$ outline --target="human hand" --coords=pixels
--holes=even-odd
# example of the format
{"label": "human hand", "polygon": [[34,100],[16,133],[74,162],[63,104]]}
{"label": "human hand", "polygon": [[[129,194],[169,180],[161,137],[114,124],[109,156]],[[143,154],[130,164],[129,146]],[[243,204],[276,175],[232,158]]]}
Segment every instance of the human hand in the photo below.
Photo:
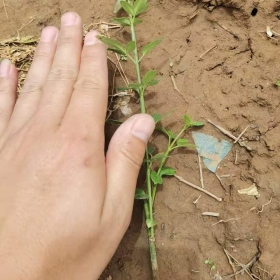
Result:
{"label": "human hand", "polygon": [[60,32],[56,27],[48,27],[44,29],[22,92],[16,102],[17,72],[15,66],[5,59],[1,64],[0,71],[0,263],[1,279],[10,280],[57,279],[97,279],[114,253],[130,222],[133,204],[136,181],[143,158],[146,144],[154,128],[154,121],[149,115],[135,115],[119,127],[111,140],[106,157],[104,153],[104,123],[106,114],[108,83],[106,47],[96,39],[96,31],[88,33],[82,48],[82,20],[76,13],[68,13],[63,15]]}

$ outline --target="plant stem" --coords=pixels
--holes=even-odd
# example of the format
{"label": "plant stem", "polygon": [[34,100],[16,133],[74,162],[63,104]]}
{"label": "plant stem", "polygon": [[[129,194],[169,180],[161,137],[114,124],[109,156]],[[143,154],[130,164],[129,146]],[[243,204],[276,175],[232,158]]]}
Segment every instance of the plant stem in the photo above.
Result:
{"label": "plant stem", "polygon": [[[181,136],[186,130],[188,127],[189,126],[184,126],[184,127],[181,131],[171,143],[172,144],[169,144],[168,148],[165,153],[158,169],[157,174],[158,175],[160,175],[162,169],[165,164],[166,161],[168,157],[174,146],[177,142]],[[152,192],[152,198],[154,204],[156,192],[157,187],[156,183],[153,187]]]}
{"label": "plant stem", "polygon": [[[149,157],[148,148],[146,147],[145,157],[146,159],[146,177],[147,183],[148,203],[146,200],[144,203],[144,209],[146,221],[148,218],[152,221],[154,220],[153,215],[153,199],[152,192],[151,175],[151,171],[149,163]],[[152,272],[154,280],[159,280],[158,272],[158,268],[156,252],[155,241],[154,226],[147,228],[149,240],[150,256],[151,260]],[[139,57],[138,53],[136,36],[134,22],[134,17],[130,15],[131,29],[131,35],[132,41],[136,41],[135,42],[136,47],[134,51],[134,57],[133,61],[135,66],[138,84],[142,84],[140,69]],[[139,93],[140,101],[141,113],[146,113],[144,94],[145,90],[141,89]]]}

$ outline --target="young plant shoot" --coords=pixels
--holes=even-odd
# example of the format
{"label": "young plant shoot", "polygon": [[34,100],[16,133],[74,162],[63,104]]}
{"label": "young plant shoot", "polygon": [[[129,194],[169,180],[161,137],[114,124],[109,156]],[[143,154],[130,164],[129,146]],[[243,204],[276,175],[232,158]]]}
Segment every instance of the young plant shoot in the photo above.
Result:
{"label": "young plant shoot", "polygon": [[[168,142],[167,148],[165,152],[154,154],[154,148],[147,147],[144,161],[146,172],[146,189],[137,189],[135,195],[135,199],[141,199],[144,203],[144,210],[148,235],[153,279],[159,279],[155,242],[155,230],[156,222],[154,218],[154,205],[156,194],[157,186],[162,184],[164,176],[172,176],[176,173],[175,169],[165,166],[166,162],[172,151],[179,148],[192,147],[193,145],[189,143],[187,139],[181,138],[188,128],[195,126],[202,126],[203,122],[194,122],[190,116],[183,115],[183,126],[180,132],[176,134],[171,130],[160,126],[159,123],[162,120],[163,116],[159,114],[152,114],[156,124],[156,130],[161,132],[167,136]],[[136,82],[128,85],[127,90],[133,90],[138,94],[140,102],[141,112],[146,114],[145,97],[145,93],[147,88],[158,84],[157,75],[157,70],[150,70],[143,74],[140,70],[140,63],[145,57],[149,53],[161,43],[161,39],[156,40],[147,44],[140,51],[137,45],[137,39],[135,30],[135,26],[143,21],[138,17],[148,9],[147,0],[134,0],[118,1],[115,7],[115,11],[121,8],[127,13],[128,17],[114,18],[114,22],[120,24],[121,26],[130,28],[131,34],[131,41],[124,45],[113,39],[102,36],[98,38],[107,45],[109,50],[126,57],[134,64],[136,72]],[[154,168],[154,162],[157,162],[157,169]]]}

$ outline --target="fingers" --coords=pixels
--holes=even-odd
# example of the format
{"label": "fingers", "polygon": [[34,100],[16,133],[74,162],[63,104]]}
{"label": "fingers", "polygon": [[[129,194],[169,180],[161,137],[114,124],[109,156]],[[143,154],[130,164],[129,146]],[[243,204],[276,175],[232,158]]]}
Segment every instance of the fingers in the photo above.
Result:
{"label": "fingers", "polygon": [[98,124],[103,133],[107,104],[108,92],[108,80],[107,57],[107,47],[97,39],[98,32],[94,31],[88,33],[85,39],[81,60],[81,65],[79,74],[71,100],[66,113],[64,121],[75,126],[78,130],[82,124],[91,127],[93,123]]}
{"label": "fingers", "polygon": [[61,21],[61,27],[58,38],[57,48],[52,67],[48,76],[44,89],[41,101],[39,105],[39,114],[38,119],[41,121],[45,120],[50,124],[56,125],[60,123],[65,113],[67,107],[69,103],[78,74],[80,66],[80,60],[83,34],[81,18],[75,13],[70,12],[63,15]]}
{"label": "fingers", "polygon": [[15,107],[10,125],[10,130],[15,131],[19,130],[23,125],[29,121],[36,111],[40,100],[43,88],[52,65],[53,60],[55,52],[58,33],[58,29],[50,26],[45,28],[42,32],[40,41],[36,50],[33,62],[26,79],[25,84],[20,94]]}
{"label": "fingers", "polygon": [[132,117],[127,121],[121,125],[113,137],[110,143],[106,158],[107,174],[107,191],[103,211],[103,219],[117,222],[111,227],[119,228],[121,232],[120,234],[123,234],[130,222],[134,198],[136,184],[139,171],[143,161],[146,144],[154,129],[155,125],[154,120],[148,115],[140,114]]}
{"label": "fingers", "polygon": [[14,107],[16,98],[17,80],[18,76],[17,75],[17,69],[9,60],[5,59],[1,62],[0,67],[0,135],[2,135],[8,124],[10,120]]}

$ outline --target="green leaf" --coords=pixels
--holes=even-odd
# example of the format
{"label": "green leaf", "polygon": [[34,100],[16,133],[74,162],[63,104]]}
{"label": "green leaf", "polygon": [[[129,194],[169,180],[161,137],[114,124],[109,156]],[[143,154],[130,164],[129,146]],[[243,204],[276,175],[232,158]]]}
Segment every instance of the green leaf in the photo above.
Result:
{"label": "green leaf", "polygon": [[149,198],[149,197],[145,192],[144,190],[137,188],[135,192],[135,199],[144,200]]}
{"label": "green leaf", "polygon": [[158,84],[159,82],[159,80],[153,80],[146,86],[153,86]]}
{"label": "green leaf", "polygon": [[135,1],[134,2],[134,6],[133,4],[134,8],[135,13],[136,12],[140,9],[147,4],[147,0],[137,0]]}
{"label": "green leaf", "polygon": [[144,76],[142,81],[144,86],[148,86],[150,82],[152,82],[155,78],[157,74],[157,71],[155,70],[151,70],[147,72]]}
{"label": "green leaf", "polygon": [[176,170],[174,168],[168,167],[163,167],[160,173],[161,176],[165,175],[168,176],[172,176],[176,174]]}
{"label": "green leaf", "polygon": [[134,19],[134,24],[135,26],[143,22],[141,19],[137,18]]}
{"label": "green leaf", "polygon": [[154,153],[155,149],[156,148],[148,146],[147,148],[148,150],[148,154],[150,154],[150,155]]}
{"label": "green leaf", "polygon": [[154,118],[155,123],[157,123],[162,120],[163,116],[161,114],[155,113],[153,115],[152,113],[153,120]]}
{"label": "green leaf", "polygon": [[191,125],[193,121],[191,117],[187,115],[184,115],[183,118],[184,121],[186,126],[191,126]]}
{"label": "green leaf", "polygon": [[136,46],[136,42],[134,41],[130,41],[132,42],[127,43],[126,48],[126,52],[129,53],[135,50]]}
{"label": "green leaf", "polygon": [[168,135],[171,139],[175,139],[176,138],[176,134],[170,129],[167,130]]}
{"label": "green leaf", "polygon": [[112,20],[116,23],[121,25],[122,26],[130,26],[130,19],[125,17],[121,17],[123,18],[115,18]]}
{"label": "green leaf", "polygon": [[177,142],[177,146],[180,147],[188,147],[189,145],[189,141],[186,139],[179,139]]}
{"label": "green leaf", "polygon": [[147,2],[147,0],[136,0],[134,3],[134,9],[135,15],[138,15],[145,11],[148,7]]}
{"label": "green leaf", "polygon": [[197,127],[204,126],[204,123],[200,121],[195,121],[197,122],[192,122],[191,125]]}
{"label": "green leaf", "polygon": [[135,15],[133,6],[128,3],[129,2],[124,1],[120,1],[120,3],[122,7],[128,14],[133,16]]}
{"label": "green leaf", "polygon": [[156,222],[154,220],[148,219],[146,221],[147,228],[151,228],[155,226],[156,224]]}
{"label": "green leaf", "polygon": [[150,52],[161,43],[162,39],[157,39],[159,40],[156,40],[150,43],[143,47],[142,51],[142,55],[144,56]]}
{"label": "green leaf", "polygon": [[162,177],[155,172],[156,171],[152,171],[151,174],[151,179],[155,185],[162,184],[163,182],[163,181]]}
{"label": "green leaf", "polygon": [[137,83],[135,84],[129,84],[128,87],[130,89],[132,89],[139,93],[142,86],[141,84]]}
{"label": "green leaf", "polygon": [[97,36],[98,39],[109,47],[109,50],[111,50],[120,54],[126,54],[126,51],[124,47],[117,41],[113,39],[105,37],[106,36]]}
{"label": "green leaf", "polygon": [[153,162],[158,160],[162,160],[164,157],[164,153],[159,153],[155,155],[151,158],[152,163]]}
{"label": "green leaf", "polygon": [[147,4],[145,5],[137,11],[137,14],[135,11],[135,14],[136,16],[141,14],[145,12],[148,8],[149,7]]}
{"label": "green leaf", "polygon": [[114,12],[115,14],[119,12],[120,11],[122,7],[120,3],[121,0],[117,0],[117,1],[114,7]]}
{"label": "green leaf", "polygon": [[211,270],[215,270],[216,269],[216,265],[214,264],[215,265],[211,266]]}
{"label": "green leaf", "polygon": [[276,86],[280,87],[280,81],[279,79],[276,83]]}

